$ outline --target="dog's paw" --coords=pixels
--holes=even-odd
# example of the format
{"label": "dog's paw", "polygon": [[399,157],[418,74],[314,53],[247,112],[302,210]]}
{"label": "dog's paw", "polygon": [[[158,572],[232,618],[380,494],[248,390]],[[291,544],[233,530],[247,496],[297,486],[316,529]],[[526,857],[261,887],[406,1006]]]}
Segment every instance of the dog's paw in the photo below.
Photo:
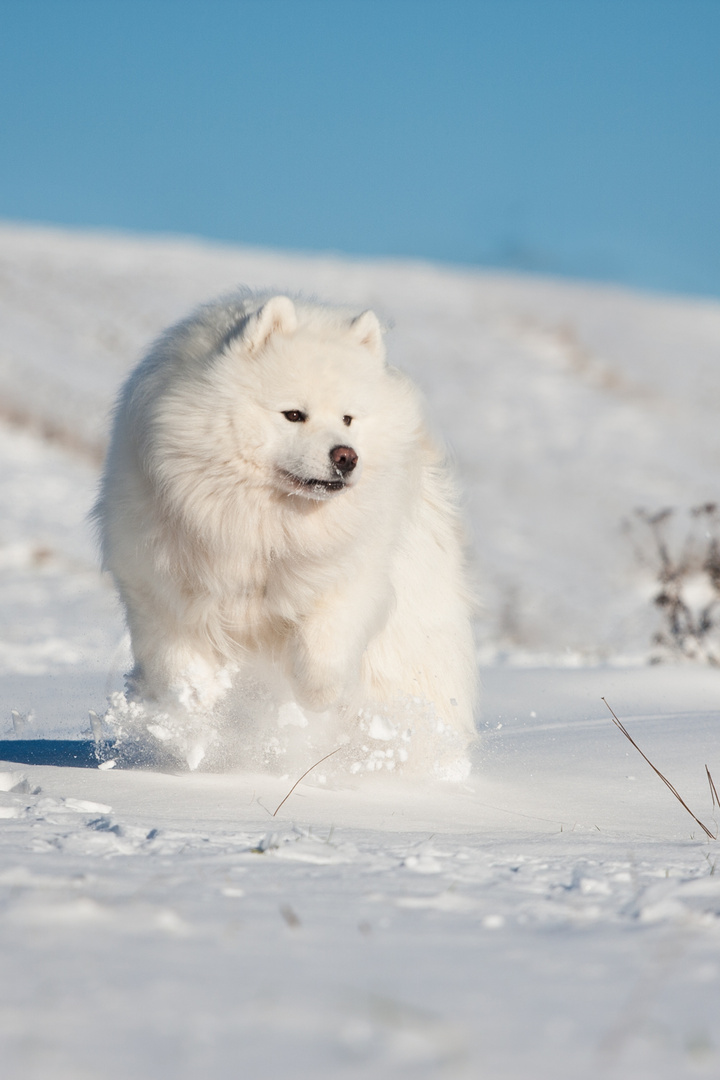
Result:
{"label": "dog's paw", "polygon": [[347,698],[349,691],[358,680],[348,673],[347,666],[339,662],[333,663],[327,657],[319,661],[317,657],[312,657],[302,643],[298,642],[293,651],[291,667],[291,676],[299,703],[312,711],[321,712]]}
{"label": "dog's paw", "polygon": [[324,677],[320,676],[311,680],[306,677],[295,677],[294,681],[296,693],[299,703],[304,707],[315,712],[321,712],[338,703],[343,696],[343,682],[328,675]]}

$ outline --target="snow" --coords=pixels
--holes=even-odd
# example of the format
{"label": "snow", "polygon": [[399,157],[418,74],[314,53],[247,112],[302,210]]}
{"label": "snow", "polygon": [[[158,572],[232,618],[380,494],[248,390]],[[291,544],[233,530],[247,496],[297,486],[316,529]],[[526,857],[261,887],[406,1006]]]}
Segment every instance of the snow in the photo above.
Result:
{"label": "snow", "polygon": [[[720,780],[720,669],[699,664],[645,664],[663,615],[655,606],[657,551],[633,510],[677,507],[671,545],[679,552],[686,527],[711,540],[713,516],[688,517],[687,510],[717,497],[720,305],[537,279],[498,277],[434,266],[304,257],[171,241],[6,226],[0,228],[0,735],[5,762],[0,762],[0,1071],[9,1078],[303,1077],[618,1078],[717,1076],[720,1065],[720,852],[612,724],[603,695],[702,822],[718,830],[704,765]],[[424,384],[438,427],[452,439],[466,499],[473,563],[484,605],[478,620],[483,695],[473,772],[463,784],[412,783],[393,775],[350,775],[315,769],[283,801],[302,771],[282,776],[240,770],[189,774],[91,765],[92,717],[122,685],[128,646],[111,586],[99,573],[86,515],[93,500],[109,407],[120,380],[153,335],[196,303],[241,283],[287,287],[376,308],[395,324],[388,337],[393,358]],[[687,602],[700,607],[713,597],[698,569],[688,576]],[[382,749],[392,732],[375,716],[366,733]],[[297,741],[307,737],[290,703],[282,718]]]}

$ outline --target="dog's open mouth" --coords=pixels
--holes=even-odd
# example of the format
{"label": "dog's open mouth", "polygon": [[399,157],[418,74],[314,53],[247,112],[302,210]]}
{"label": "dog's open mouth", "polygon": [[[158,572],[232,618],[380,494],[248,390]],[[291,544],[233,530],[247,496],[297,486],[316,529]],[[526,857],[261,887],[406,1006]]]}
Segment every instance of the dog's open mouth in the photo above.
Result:
{"label": "dog's open mouth", "polygon": [[328,480],[324,479],[299,477],[283,470],[282,477],[293,491],[303,494],[313,496],[329,494],[342,490],[346,485],[342,478]]}

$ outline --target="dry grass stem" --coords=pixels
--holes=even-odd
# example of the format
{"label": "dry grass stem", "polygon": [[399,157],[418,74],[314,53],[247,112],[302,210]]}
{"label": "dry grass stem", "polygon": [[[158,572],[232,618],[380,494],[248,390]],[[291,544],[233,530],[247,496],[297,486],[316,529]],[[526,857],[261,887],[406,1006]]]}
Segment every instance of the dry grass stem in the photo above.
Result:
{"label": "dry grass stem", "polygon": [[718,797],[718,793],[711,775],[706,764],[705,766],[706,772],[711,792],[711,794],[713,809],[716,807],[720,808],[720,797]]}
{"label": "dry grass stem", "polygon": [[303,779],[320,764],[338,752],[343,747],[339,747],[334,750],[320,759],[316,762],[300,776],[277,807],[271,817],[275,817],[278,812]]}
{"label": "dry grass stem", "polygon": [[[690,809],[670,781],[661,773],[640,748],[619,719],[604,697],[600,698],[608,709],[615,724],[635,748],[690,815],[693,819],[702,829],[709,839],[718,839],[696,816]],[[706,769],[714,797],[718,796],[706,765]]]}

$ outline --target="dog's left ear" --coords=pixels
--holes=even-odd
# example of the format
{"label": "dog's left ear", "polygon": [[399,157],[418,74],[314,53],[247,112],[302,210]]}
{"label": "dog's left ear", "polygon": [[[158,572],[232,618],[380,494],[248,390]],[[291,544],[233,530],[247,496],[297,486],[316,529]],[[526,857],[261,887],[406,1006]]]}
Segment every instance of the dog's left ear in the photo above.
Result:
{"label": "dog's left ear", "polygon": [[289,297],[278,295],[268,300],[248,321],[243,336],[244,342],[247,348],[251,352],[258,350],[276,333],[291,333],[297,329],[297,314],[293,302]]}
{"label": "dog's left ear", "polygon": [[367,348],[379,359],[384,360],[385,352],[382,330],[378,318],[372,310],[367,310],[351,321],[350,327],[352,335],[357,343]]}

